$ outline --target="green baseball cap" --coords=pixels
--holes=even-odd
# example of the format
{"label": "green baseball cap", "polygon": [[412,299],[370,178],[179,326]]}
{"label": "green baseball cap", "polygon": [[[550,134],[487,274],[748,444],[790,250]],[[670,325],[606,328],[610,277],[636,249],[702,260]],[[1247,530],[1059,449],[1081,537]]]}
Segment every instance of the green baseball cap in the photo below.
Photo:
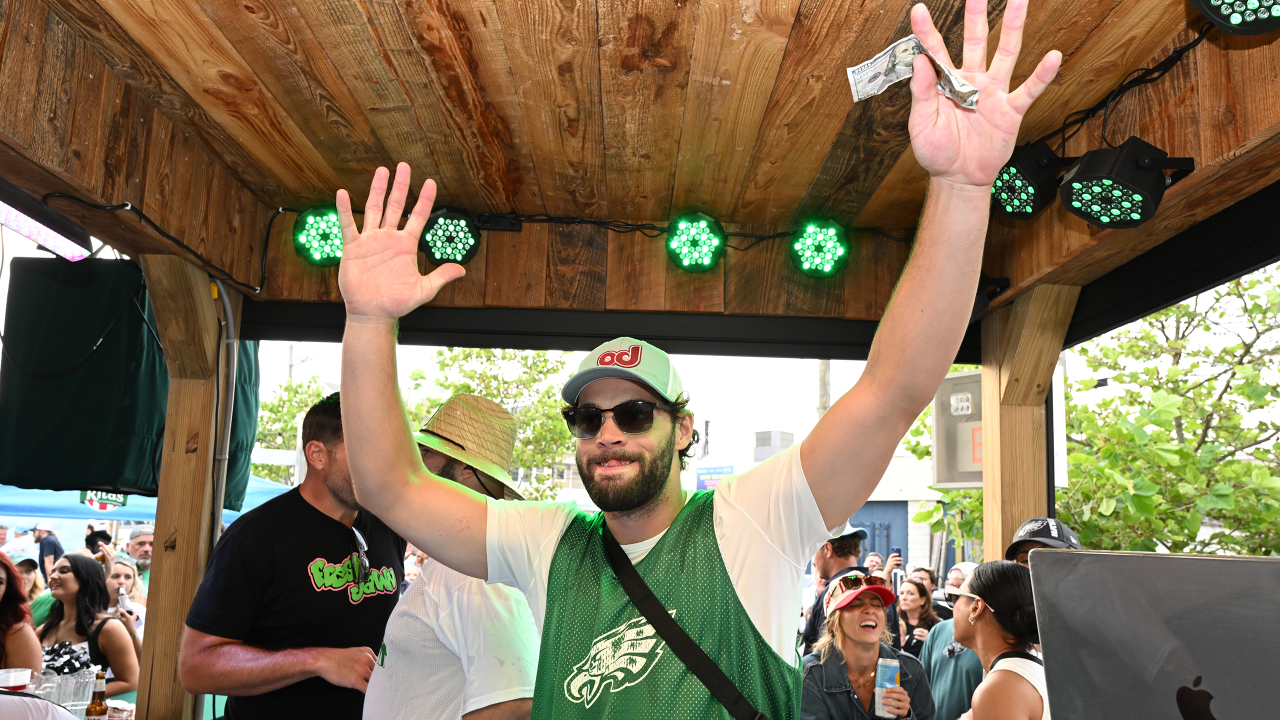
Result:
{"label": "green baseball cap", "polygon": [[644,384],[668,402],[674,402],[683,392],[682,380],[665,352],[649,343],[629,337],[620,337],[602,344],[589,353],[580,364],[577,372],[571,377],[562,390],[561,397],[567,404],[576,404],[580,393],[585,386],[596,380],[607,378],[619,378],[631,380]]}

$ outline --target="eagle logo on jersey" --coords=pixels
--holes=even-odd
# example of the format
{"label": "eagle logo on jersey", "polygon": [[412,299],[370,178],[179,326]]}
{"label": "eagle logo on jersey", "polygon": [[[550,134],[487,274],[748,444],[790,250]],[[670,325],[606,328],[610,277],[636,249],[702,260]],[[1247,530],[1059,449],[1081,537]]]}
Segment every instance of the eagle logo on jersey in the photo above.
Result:
{"label": "eagle logo on jersey", "polygon": [[564,685],[566,697],[573,703],[581,703],[589,709],[603,693],[607,685],[613,693],[642,682],[663,654],[665,644],[645,617],[637,617],[605,633],[594,640],[586,657],[576,665]]}

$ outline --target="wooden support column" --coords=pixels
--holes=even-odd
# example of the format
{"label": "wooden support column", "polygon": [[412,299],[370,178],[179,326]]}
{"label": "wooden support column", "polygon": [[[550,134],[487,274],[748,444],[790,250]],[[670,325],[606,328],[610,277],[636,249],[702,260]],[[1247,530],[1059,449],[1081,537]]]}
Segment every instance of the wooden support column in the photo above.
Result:
{"label": "wooden support column", "polygon": [[215,431],[215,394],[219,323],[208,275],[178,257],[162,255],[140,255],[170,376],[156,521],[155,544],[149,588],[147,631],[141,661],[137,713],[141,720],[192,718],[194,697],[184,692],[178,676],[178,657],[185,616],[204,573],[209,547]]}
{"label": "wooden support column", "polygon": [[1040,285],[1018,299],[1013,305],[990,312],[982,321],[983,467],[984,511],[984,556],[987,561],[1002,559],[1004,550],[1020,524],[1031,517],[1044,516],[1048,507],[1045,403],[1052,376],[1081,288],[1073,286]]}

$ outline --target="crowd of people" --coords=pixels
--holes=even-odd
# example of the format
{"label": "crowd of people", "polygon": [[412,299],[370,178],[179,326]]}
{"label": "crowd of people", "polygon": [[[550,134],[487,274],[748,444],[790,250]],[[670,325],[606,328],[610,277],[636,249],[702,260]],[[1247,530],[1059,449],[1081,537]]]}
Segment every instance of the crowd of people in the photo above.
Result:
{"label": "crowd of people", "polygon": [[[913,156],[932,178],[911,253],[856,385],[829,408],[804,440],[711,491],[685,492],[680,477],[699,442],[689,397],[670,356],[648,342],[620,336],[593,349],[561,389],[561,414],[573,439],[580,478],[598,512],[586,512],[572,502],[521,502],[508,472],[518,431],[510,413],[489,399],[463,393],[450,398],[415,435],[398,391],[396,353],[398,321],[466,272],[450,262],[422,276],[417,251],[436,196],[429,179],[408,216],[409,166],[376,170],[359,227],[346,189],[335,196],[344,247],[337,277],[345,308],[341,392],[312,406],[302,424],[306,476],[298,487],[244,514],[220,537],[188,613],[178,661],[181,681],[190,693],[227,695],[229,718],[420,718],[457,720],[667,717],[865,718],[870,714],[931,720],[942,706],[976,719],[1048,720],[1028,570],[1012,558],[948,572],[940,613],[934,599],[937,577],[919,568],[895,588],[886,580],[904,569],[900,555],[860,557],[863,538],[847,521],[875,490],[903,436],[933,398],[969,326],[989,217],[990,186],[1012,152],[1021,118],[1054,77],[1062,55],[1051,51],[1019,87],[1010,89],[1027,9],[1027,0],[1008,0],[999,42],[988,69],[986,2],[970,0],[960,71],[982,94],[976,110],[962,108],[939,90],[937,71],[924,54],[914,59],[910,127]],[[54,604],[37,635],[41,642],[81,643],[113,673],[108,695],[132,689],[137,673],[132,616],[112,616],[106,587],[115,559],[64,556],[47,563],[43,545],[36,566],[48,581]],[[938,64],[951,65],[945,44],[923,3],[911,8],[911,29]],[[822,580],[799,638],[796,623],[806,569],[812,563]],[[405,582],[409,542],[416,548],[417,577]],[[879,665],[896,661],[896,682],[883,684]],[[972,660],[987,674],[973,683]]]}
{"label": "crowd of people", "polygon": [[[107,676],[106,696],[131,701],[136,693],[145,619],[146,585],[142,578],[149,574],[154,529],[146,525],[133,527],[121,553],[116,551],[111,535],[89,523],[83,547],[67,553],[49,523],[41,522],[32,527],[33,551],[0,552],[0,668],[29,668],[37,677],[44,668],[46,657],[62,645],[81,652]],[[9,528],[2,528],[8,541]]]}

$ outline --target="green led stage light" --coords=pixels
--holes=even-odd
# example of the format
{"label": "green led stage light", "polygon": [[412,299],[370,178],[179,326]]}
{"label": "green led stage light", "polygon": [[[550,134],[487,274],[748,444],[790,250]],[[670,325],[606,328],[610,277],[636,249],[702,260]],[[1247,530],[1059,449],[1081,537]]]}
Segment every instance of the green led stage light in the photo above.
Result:
{"label": "green led stage light", "polygon": [[[1061,200],[1068,211],[1097,226],[1125,228],[1141,225],[1153,217],[1167,188],[1194,170],[1194,158],[1169,158],[1166,152],[1133,136],[1117,147],[1094,150],[1084,154],[1064,176],[1059,192]],[[1163,170],[1176,170],[1171,176],[1166,176]]]}
{"label": "green led stage light", "polygon": [[336,208],[331,205],[309,208],[298,216],[294,225],[294,244],[295,252],[310,264],[318,266],[336,266],[341,260],[343,243]]}
{"label": "green led stage light", "polygon": [[790,255],[797,268],[804,274],[812,277],[829,277],[840,271],[849,259],[850,247],[843,228],[834,222],[828,221],[806,223],[790,241]]}
{"label": "green led stage light", "polygon": [[707,272],[714,268],[716,264],[724,253],[725,245],[725,232],[722,225],[714,218],[704,213],[698,212],[682,216],[671,222],[667,228],[667,251],[673,263],[682,270],[693,273]]}
{"label": "green led stage light", "polygon": [[1280,28],[1280,3],[1276,0],[1190,0],[1193,7],[1227,34],[1252,35],[1270,32]]}
{"label": "green led stage light", "polygon": [[1016,147],[1010,160],[1001,170],[992,187],[992,206],[997,214],[1014,219],[1024,220],[1029,219],[1053,202],[1058,185],[1058,177],[1062,169],[1077,158],[1061,158],[1043,141]]}
{"label": "green led stage light", "polygon": [[420,249],[427,254],[429,263],[439,265],[449,263],[466,264],[475,256],[479,248],[481,236],[474,217],[450,207],[444,207],[436,210],[431,214],[420,242]]}

